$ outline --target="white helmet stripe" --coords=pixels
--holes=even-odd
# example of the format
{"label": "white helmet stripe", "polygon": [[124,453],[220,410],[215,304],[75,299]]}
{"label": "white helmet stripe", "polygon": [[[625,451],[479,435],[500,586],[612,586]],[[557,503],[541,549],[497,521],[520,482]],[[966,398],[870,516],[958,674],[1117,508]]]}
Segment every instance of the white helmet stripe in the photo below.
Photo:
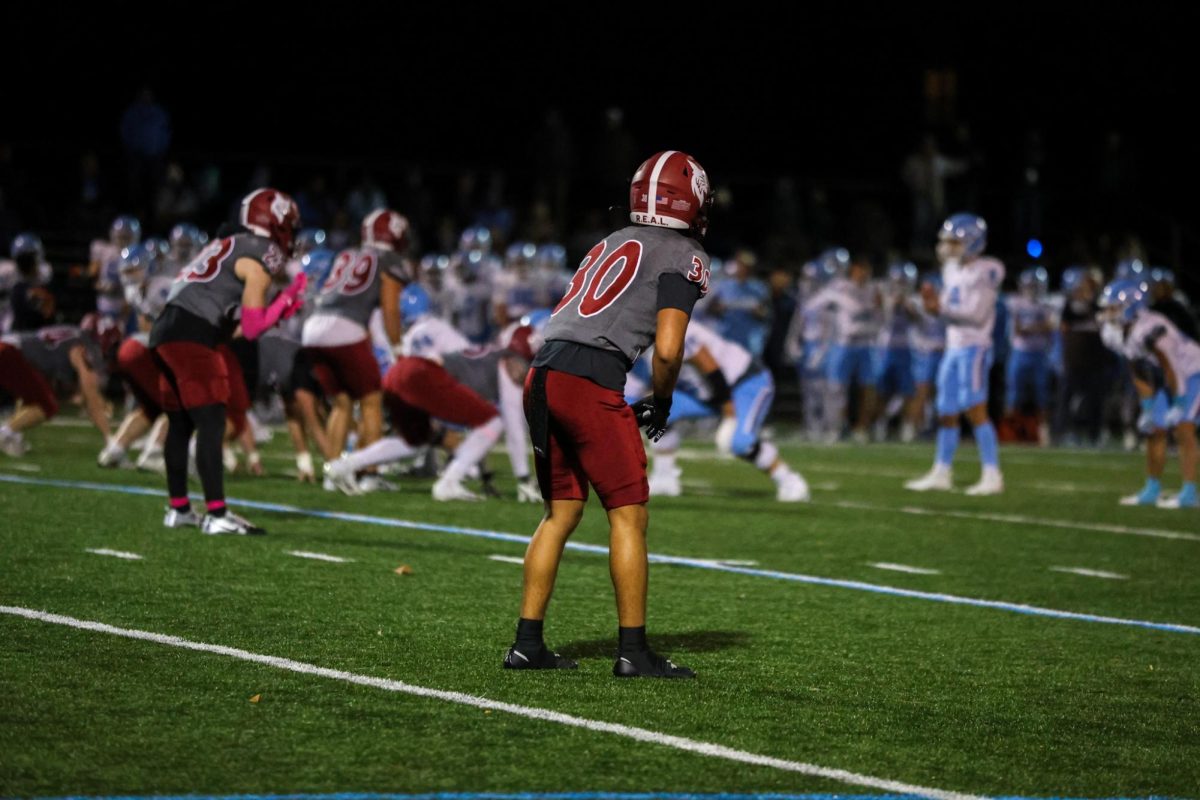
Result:
{"label": "white helmet stripe", "polygon": [[657,187],[659,177],[665,165],[669,160],[677,151],[665,151],[654,166],[650,176],[647,194],[647,206],[648,216],[652,218],[656,216],[657,211],[656,207]]}
{"label": "white helmet stripe", "polygon": [[374,233],[374,225],[378,218],[384,214],[387,209],[380,208],[370,213],[363,221],[363,235],[364,243],[373,243],[375,238]]}

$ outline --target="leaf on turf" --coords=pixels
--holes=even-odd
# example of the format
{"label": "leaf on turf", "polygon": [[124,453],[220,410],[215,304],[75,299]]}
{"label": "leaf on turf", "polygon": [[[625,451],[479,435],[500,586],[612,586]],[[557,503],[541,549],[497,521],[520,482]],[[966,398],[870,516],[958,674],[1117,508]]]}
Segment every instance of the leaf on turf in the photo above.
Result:
{"label": "leaf on turf", "polygon": [[261,694],[255,694],[249,698],[249,702],[253,704],[258,704],[261,699]]}
{"label": "leaf on turf", "polygon": [[394,572],[399,575],[403,576],[412,575],[413,571],[411,567],[406,564],[402,564],[395,569]]}

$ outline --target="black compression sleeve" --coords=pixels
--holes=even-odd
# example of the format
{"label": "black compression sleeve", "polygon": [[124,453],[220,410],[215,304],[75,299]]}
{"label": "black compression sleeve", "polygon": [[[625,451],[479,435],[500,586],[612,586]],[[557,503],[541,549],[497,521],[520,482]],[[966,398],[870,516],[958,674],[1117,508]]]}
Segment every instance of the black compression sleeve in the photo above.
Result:
{"label": "black compression sleeve", "polygon": [[709,405],[715,407],[721,406],[731,398],[731,389],[726,380],[722,371],[719,368],[703,375],[709,387],[710,391]]}
{"label": "black compression sleeve", "polygon": [[657,291],[657,310],[668,308],[678,309],[690,315],[695,304],[701,296],[700,286],[690,281],[683,275],[679,273],[667,273],[660,276]]}

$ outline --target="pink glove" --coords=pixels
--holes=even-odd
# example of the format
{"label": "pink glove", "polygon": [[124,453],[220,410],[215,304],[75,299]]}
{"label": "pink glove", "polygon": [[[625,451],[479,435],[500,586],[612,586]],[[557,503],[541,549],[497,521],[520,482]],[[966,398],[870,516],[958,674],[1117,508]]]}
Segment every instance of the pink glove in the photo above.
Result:
{"label": "pink glove", "polygon": [[242,317],[242,331],[247,340],[255,340],[280,320],[290,318],[303,306],[302,294],[307,284],[307,276],[301,272],[287,288],[283,290],[267,308],[243,308]]}

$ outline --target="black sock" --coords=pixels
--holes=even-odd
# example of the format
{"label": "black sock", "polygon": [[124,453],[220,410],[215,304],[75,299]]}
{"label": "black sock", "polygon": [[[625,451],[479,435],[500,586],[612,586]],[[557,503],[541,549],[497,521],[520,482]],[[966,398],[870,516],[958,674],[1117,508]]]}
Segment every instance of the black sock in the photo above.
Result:
{"label": "black sock", "polygon": [[222,501],[224,497],[223,486],[224,468],[222,458],[222,446],[225,430],[225,404],[211,404],[206,406],[190,409],[188,413],[196,429],[196,464],[206,501]]}
{"label": "black sock", "polygon": [[619,653],[624,654],[639,653],[647,651],[649,649],[646,637],[646,629],[645,625],[637,627],[619,627]]}
{"label": "black sock", "polygon": [[516,645],[531,649],[545,648],[543,636],[544,621],[523,618],[519,618],[516,631]]}
{"label": "black sock", "polygon": [[188,479],[188,451],[189,441],[194,428],[191,420],[186,411],[168,411],[168,430],[164,445],[164,461],[166,469],[169,496],[173,498],[186,498]]}

